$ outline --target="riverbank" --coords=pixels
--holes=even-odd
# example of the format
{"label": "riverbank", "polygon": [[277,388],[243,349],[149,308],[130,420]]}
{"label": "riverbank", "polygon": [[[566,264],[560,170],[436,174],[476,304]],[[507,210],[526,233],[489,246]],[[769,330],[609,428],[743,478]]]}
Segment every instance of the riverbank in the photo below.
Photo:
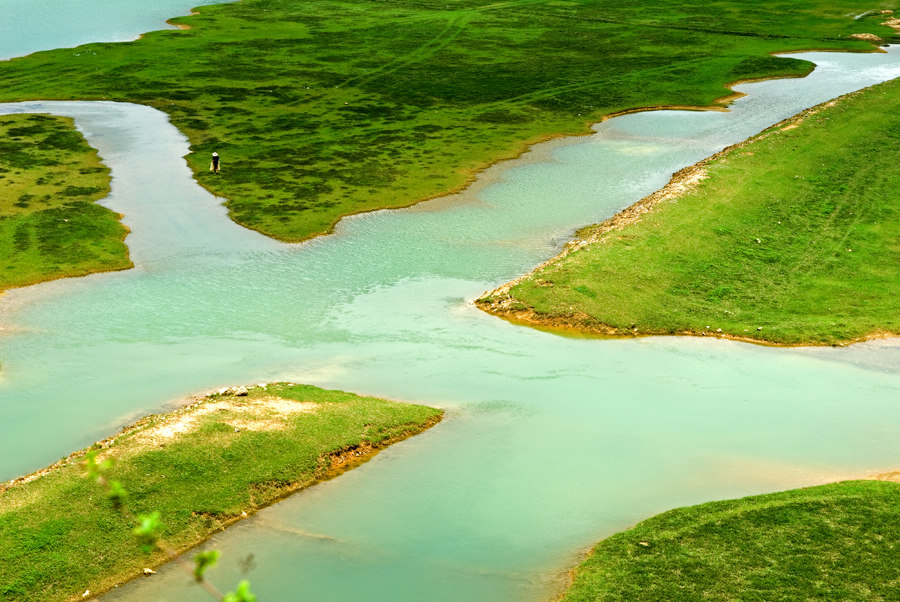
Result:
{"label": "riverbank", "polygon": [[[340,599],[421,599],[431,592],[457,592],[457,600],[546,599],[555,587],[552,577],[572,564],[572,554],[615,530],[666,508],[798,485],[782,475],[820,466],[848,472],[865,465],[889,466],[896,457],[896,367],[897,347],[778,352],[715,341],[669,339],[596,345],[512,327],[470,308],[465,300],[550,256],[551,243],[601,211],[590,194],[605,173],[585,167],[588,157],[562,174],[584,174],[584,195],[571,194],[570,177],[547,177],[574,158],[562,148],[551,165],[508,173],[504,200],[493,187],[481,200],[445,213],[387,212],[347,221],[337,236],[273,253],[259,253],[213,246],[173,253],[166,238],[167,261],[126,273],[15,291],[9,320],[30,330],[1,340],[9,363],[1,390],[5,459],[26,458],[31,465],[9,476],[31,471],[114,431],[105,422],[224,378],[245,381],[257,373],[411,400],[431,400],[457,408],[454,420],[351,475],[297,496],[226,532],[213,544],[226,554],[216,571],[230,585],[241,579],[234,559],[255,553],[254,591],[269,599],[320,597],[341,588]],[[763,128],[770,100],[755,103],[756,95],[792,100],[783,116],[834,95],[822,91],[832,57],[823,56],[823,68],[807,80],[785,80],[759,86],[731,113],[639,114],[597,129],[621,133],[628,122],[696,123],[691,132],[724,122],[742,126],[728,140],[739,141]],[[132,584],[131,599],[178,599],[186,577],[173,566]],[[663,185],[666,175],[711,153],[709,139],[696,142],[685,131],[667,166],[628,203]],[[838,54],[832,58],[853,73],[868,72],[889,56]],[[141,144],[112,164],[136,165],[135,157],[163,155]],[[656,163],[632,152],[634,178],[646,175]],[[336,541],[289,536],[288,529],[331,535]],[[567,208],[580,201],[586,206],[574,220]],[[645,149],[629,136],[621,143],[636,151]],[[583,138],[573,151],[600,147]],[[154,179],[169,182],[170,173],[158,171]],[[148,119],[160,137],[167,129]],[[866,361],[882,357],[879,369]]]}
{"label": "riverbank", "polygon": [[560,599],[566,602],[608,600],[651,600],[699,598],[714,600],[753,599],[897,599],[896,554],[893,547],[900,524],[900,483],[883,480],[849,481],[672,510],[639,523],[634,527],[600,542],[574,572],[574,582]]}
{"label": "riverbank", "polygon": [[772,345],[844,344],[900,334],[895,293],[900,285],[899,258],[891,240],[898,223],[892,193],[897,181],[892,165],[893,108],[900,105],[900,85],[890,82],[817,106],[675,174],[667,186],[600,224],[582,229],[562,253],[530,273],[483,296],[475,304],[490,313],[536,327],[606,336],[681,335],[714,336]]}
{"label": "riverbank", "polygon": [[110,170],[101,162],[97,153],[76,130],[72,119],[42,115],[0,115],[0,137],[2,148],[0,155],[0,291],[59,278],[82,276],[90,273],[128,269],[132,266],[124,240],[129,230],[119,222],[121,216],[97,204],[110,190]]}
{"label": "riverbank", "polygon": [[[162,517],[162,537],[177,554],[188,550],[222,529],[293,493],[363,463],[385,447],[431,427],[441,419],[441,410],[286,383],[229,388],[185,402],[189,405],[169,413],[149,416],[125,428],[120,434],[75,453],[44,470],[0,485],[0,591],[6,600],[77,599],[86,591],[97,594],[170,560],[160,549],[145,555],[133,534],[133,516],[158,510]],[[123,501],[127,512],[118,511],[104,490],[85,476],[84,461],[86,452],[98,452],[97,462],[112,461],[107,479],[121,482],[127,493]]]}
{"label": "riverbank", "polygon": [[[203,7],[199,14],[171,20],[191,28],[150,33],[135,42],[91,45],[36,54],[0,64],[0,100],[48,99],[116,100],[146,104],[166,112],[193,145],[187,160],[200,184],[226,201],[232,220],[279,240],[298,241],[329,232],[340,217],[378,209],[402,207],[459,189],[488,164],[524,151],[523,142],[589,132],[589,125],[608,115],[641,106],[708,106],[726,93],[725,82],[805,74],[811,66],[800,59],[773,57],[770,53],[813,48],[872,51],[872,43],[849,37],[860,32],[891,36],[880,15],[851,20],[853,1],[819,2],[810,10],[779,2],[778,13],[746,6],[698,6],[687,16],[679,5],[567,6],[485,5],[475,2],[395,7],[392,11],[375,11],[359,0],[345,0],[323,8],[280,0],[266,3],[249,1]],[[222,156],[222,173],[217,177],[208,171],[212,151]]]}

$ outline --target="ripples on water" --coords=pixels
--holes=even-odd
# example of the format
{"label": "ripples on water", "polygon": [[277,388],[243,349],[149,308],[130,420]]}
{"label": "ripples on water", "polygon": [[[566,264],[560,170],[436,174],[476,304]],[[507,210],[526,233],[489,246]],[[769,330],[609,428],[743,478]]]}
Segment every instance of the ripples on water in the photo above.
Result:
{"label": "ripples on water", "polygon": [[[335,235],[299,245],[281,245],[229,223],[217,200],[195,186],[182,159],[187,142],[150,108],[94,103],[3,105],[0,111],[43,110],[73,115],[114,171],[113,194],[105,203],[126,215],[136,270],[13,290],[0,304],[0,322],[16,329],[0,336],[4,380],[0,381],[0,474],[8,477],[37,467],[109,433],[115,426],[189,392],[227,384],[281,378],[443,406],[449,410],[445,423],[382,454],[358,470],[306,491],[229,530],[214,543],[228,554],[217,576],[228,583],[238,579],[237,558],[254,552],[258,567],[250,576],[263,598],[438,600],[542,599],[552,594],[559,574],[595,539],[672,506],[781,488],[894,467],[900,457],[900,348],[894,340],[846,350],[771,349],[718,340],[659,338],[607,341],[567,339],[505,323],[475,310],[468,301],[552,255],[576,227],[603,219],[664,184],[671,173],[806,107],[900,71],[898,52],[887,55],[810,55],[821,65],[808,80],[776,81],[740,87],[752,93],[727,113],[663,112],[632,115],[602,123],[593,137],[553,143],[512,164],[491,168],[486,176],[493,183],[432,211],[425,207],[361,215],[341,222]],[[122,589],[127,600],[188,598],[181,574],[167,571]]]}

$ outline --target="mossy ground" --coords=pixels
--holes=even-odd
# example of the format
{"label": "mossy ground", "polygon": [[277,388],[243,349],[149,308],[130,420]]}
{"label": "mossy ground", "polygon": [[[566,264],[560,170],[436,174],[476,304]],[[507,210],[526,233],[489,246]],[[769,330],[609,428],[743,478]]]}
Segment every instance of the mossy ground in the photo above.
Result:
{"label": "mossy ground", "polygon": [[[763,3],[727,0],[688,4],[672,0],[649,2],[430,0],[326,0],[306,3],[289,0],[244,0],[239,3],[201,7],[198,15],[174,20],[190,29],[152,33],[133,43],[99,44],[39,53],[0,64],[0,100],[47,99],[109,99],[149,104],[166,112],[191,141],[190,164],[201,184],[226,199],[232,217],[239,223],[280,239],[299,240],[328,231],[341,216],[383,207],[403,206],[462,187],[485,164],[521,152],[528,142],[556,134],[587,133],[587,125],[610,113],[648,105],[706,105],[727,94],[724,83],[749,78],[806,74],[812,65],[801,60],[769,57],[770,52],[816,48],[872,50],[871,44],[847,38],[852,33],[871,32],[890,38],[893,30],[879,25],[882,15],[853,19],[861,11],[857,0],[775,0]],[[217,178],[207,170],[213,150],[222,156],[222,174]],[[893,1],[877,0],[865,5],[869,11],[896,7]]]}
{"label": "mossy ground", "polygon": [[591,329],[604,324],[619,334],[718,333],[784,344],[833,344],[849,342],[876,332],[900,334],[900,202],[896,155],[900,142],[900,79],[849,96],[806,117],[794,127],[778,128],[708,164],[708,177],[693,191],[658,206],[635,223],[601,234],[598,241],[537,271],[509,291],[519,313],[529,307],[538,321]]}
{"label": "mossy ground", "polygon": [[131,263],[123,240],[127,232],[117,214],[94,203],[109,193],[109,171],[100,161],[96,152],[75,129],[71,119],[39,115],[0,116],[0,291],[55,278],[129,268]]}
{"label": "mossy ground", "polygon": [[101,455],[114,461],[108,478],[122,482],[128,493],[125,503],[128,513],[115,510],[104,489],[86,477],[79,453],[36,480],[0,489],[0,597],[4,600],[53,600],[78,598],[86,589],[96,593],[167,560],[162,552],[144,555],[133,532],[133,515],[158,511],[162,516],[164,540],[177,551],[194,545],[235,520],[334,473],[338,469],[390,443],[422,431],[441,419],[440,410],[299,385],[277,384],[250,389],[248,396],[216,395],[186,409],[145,419],[132,429],[101,446]]}
{"label": "mossy ground", "polygon": [[900,483],[873,481],[850,481],[834,484],[671,510],[600,542],[575,572],[574,582],[562,598],[564,602],[620,600],[900,600],[900,582],[897,572],[898,533],[900,529]]}

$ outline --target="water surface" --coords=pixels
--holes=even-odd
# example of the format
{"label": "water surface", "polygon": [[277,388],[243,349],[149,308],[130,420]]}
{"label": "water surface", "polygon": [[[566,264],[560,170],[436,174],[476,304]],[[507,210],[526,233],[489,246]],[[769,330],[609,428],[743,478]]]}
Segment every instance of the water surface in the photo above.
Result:
{"label": "water surface", "polygon": [[[805,54],[820,65],[810,78],[751,84],[730,113],[671,111],[628,115],[598,125],[596,136],[542,146],[519,162],[492,167],[483,184],[462,195],[406,210],[376,212],[341,221],[335,235],[295,246],[276,243],[228,223],[218,200],[196,187],[182,159],[187,142],[151,109],[111,103],[32,103],[0,106],[0,112],[43,111],[72,115],[113,171],[113,193],[104,203],[126,215],[136,269],[14,290],[1,301],[0,479],[26,472],[104,436],[132,417],[161,409],[169,399],[225,384],[286,379],[445,407],[448,419],[435,429],[386,451],[360,469],[302,493],[237,526],[213,542],[227,554],[216,576],[228,585],[240,577],[237,559],[253,552],[257,568],[249,575],[262,599],[540,600],[554,593],[560,574],[595,540],[665,508],[893,468],[900,457],[900,345],[893,341],[842,349],[773,349],[719,340],[664,338],[607,341],[565,338],[512,325],[475,310],[470,300],[553,255],[577,227],[603,219],[663,185],[673,172],[800,110],[847,91],[900,74],[900,52],[879,55]],[[169,570],[120,590],[127,600],[189,599],[182,574]]]}
{"label": "water surface", "polygon": [[203,4],[208,5],[228,2],[232,0],[0,0],[0,60],[26,55],[37,51],[63,47],[69,48],[92,42],[118,42],[134,40],[141,34],[152,30],[175,29],[165,21],[176,16],[189,14],[191,8]]}

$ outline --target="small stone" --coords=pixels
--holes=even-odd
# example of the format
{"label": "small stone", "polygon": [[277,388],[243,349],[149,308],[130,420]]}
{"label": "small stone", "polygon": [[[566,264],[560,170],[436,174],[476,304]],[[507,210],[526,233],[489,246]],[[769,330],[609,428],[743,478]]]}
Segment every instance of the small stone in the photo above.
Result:
{"label": "small stone", "polygon": [[640,545],[644,547],[649,547],[650,545],[650,543],[646,541],[640,541],[639,544]]}
{"label": "small stone", "polygon": [[717,328],[716,331],[716,332],[721,333],[722,331],[722,329],[721,328]]}
{"label": "small stone", "polygon": [[248,394],[248,390],[245,386],[241,386],[233,389],[233,392],[235,396],[247,396]]}
{"label": "small stone", "polygon": [[764,328],[760,327],[757,327],[756,330],[758,331],[760,331]]}
{"label": "small stone", "polygon": [[84,590],[86,591],[82,594],[82,598],[86,598],[86,597],[90,596],[90,590]]}
{"label": "small stone", "polygon": [[154,574],[157,572],[150,568],[144,568],[143,570],[143,574],[147,576]]}

